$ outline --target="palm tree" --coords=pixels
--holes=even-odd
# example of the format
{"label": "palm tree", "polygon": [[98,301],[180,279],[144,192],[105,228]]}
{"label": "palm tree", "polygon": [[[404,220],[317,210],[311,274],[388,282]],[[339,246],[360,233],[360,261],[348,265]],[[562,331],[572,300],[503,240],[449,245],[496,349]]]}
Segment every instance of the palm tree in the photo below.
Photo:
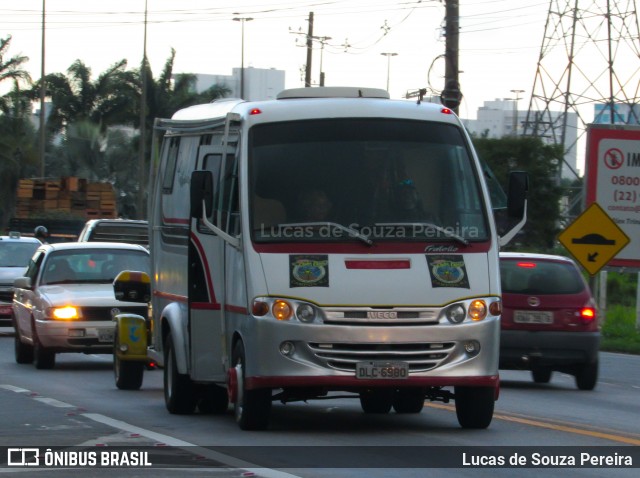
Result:
{"label": "palm tree", "polygon": [[[30,84],[31,80],[29,73],[25,70],[21,68],[23,64],[27,62],[29,58],[25,56],[19,55],[11,57],[5,61],[5,56],[9,48],[11,41],[11,34],[8,37],[0,39],[0,82],[3,82],[7,80],[12,80],[16,86],[20,81],[24,81]],[[12,103],[12,97],[8,95],[4,95],[0,97],[0,111],[7,113]]]}
{"label": "palm tree", "polygon": [[[98,125],[103,133],[111,125],[133,123],[136,114],[137,104],[134,100],[139,94],[137,78],[134,72],[126,71],[127,60],[121,60],[115,63],[93,82],[91,76],[91,69],[80,60],[76,60],[69,68],[66,75],[59,73],[50,74],[45,77],[48,95],[51,99],[52,105],[47,124],[50,133],[55,134],[63,132],[66,125],[81,121],[91,121]],[[38,83],[32,90],[32,99],[37,96],[40,87]]]}
{"label": "palm tree", "polygon": [[4,228],[11,215],[14,205],[18,179],[29,173],[31,168],[36,164],[37,154],[35,150],[36,138],[34,127],[30,122],[31,106],[28,96],[19,86],[24,82],[31,84],[30,74],[21,66],[29,60],[27,56],[18,55],[5,59],[11,42],[11,36],[0,39],[0,82],[13,81],[13,89],[8,93],[0,97],[0,204],[4,205],[0,209],[0,228]]}

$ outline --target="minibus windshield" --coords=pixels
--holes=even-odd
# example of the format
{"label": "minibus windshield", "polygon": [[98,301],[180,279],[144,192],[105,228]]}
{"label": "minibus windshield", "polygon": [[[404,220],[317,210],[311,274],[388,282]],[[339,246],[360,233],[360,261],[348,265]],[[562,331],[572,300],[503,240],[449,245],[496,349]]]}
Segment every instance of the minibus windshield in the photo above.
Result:
{"label": "minibus windshield", "polygon": [[383,118],[334,118],[328,119],[256,124],[249,133],[250,217],[253,241],[260,242],[414,241],[467,243],[488,240],[487,212],[480,189],[478,176],[462,131],[455,125],[433,122]]}

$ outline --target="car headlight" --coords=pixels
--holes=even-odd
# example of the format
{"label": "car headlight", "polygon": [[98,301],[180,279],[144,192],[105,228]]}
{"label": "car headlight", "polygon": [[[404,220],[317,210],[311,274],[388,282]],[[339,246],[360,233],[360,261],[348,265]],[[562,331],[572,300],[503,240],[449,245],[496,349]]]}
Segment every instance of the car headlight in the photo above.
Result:
{"label": "car headlight", "polygon": [[60,320],[77,320],[82,318],[81,310],[74,306],[66,306],[62,307],[54,307],[49,309],[47,316],[53,319]]}

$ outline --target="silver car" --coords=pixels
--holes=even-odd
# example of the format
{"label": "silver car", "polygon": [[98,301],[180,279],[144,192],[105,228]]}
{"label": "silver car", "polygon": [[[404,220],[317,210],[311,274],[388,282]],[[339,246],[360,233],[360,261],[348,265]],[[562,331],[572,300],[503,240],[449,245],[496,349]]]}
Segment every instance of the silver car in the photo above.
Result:
{"label": "silver car", "polygon": [[145,247],[132,244],[104,243],[81,243],[76,242],[40,246],[33,256],[24,277],[16,279],[14,283],[15,291],[13,303],[16,330],[15,337],[15,356],[17,364],[34,362],[37,369],[54,368],[56,353],[67,352],[102,353],[112,353],[114,334],[113,316],[123,311],[146,316],[148,306],[137,303],[122,302],[115,299],[112,283],[117,274],[124,270],[149,272],[149,253]]}
{"label": "silver car", "polygon": [[12,327],[12,303],[14,290],[13,285],[16,278],[24,275],[28,264],[35,251],[41,243],[39,240],[33,237],[24,237],[18,232],[11,232],[6,236],[0,236],[0,327]]}

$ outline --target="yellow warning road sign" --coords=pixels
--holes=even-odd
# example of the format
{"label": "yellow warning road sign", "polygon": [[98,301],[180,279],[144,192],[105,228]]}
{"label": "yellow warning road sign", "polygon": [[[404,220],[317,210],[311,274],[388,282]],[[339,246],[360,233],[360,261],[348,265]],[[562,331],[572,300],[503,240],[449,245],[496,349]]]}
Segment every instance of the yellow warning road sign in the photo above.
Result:
{"label": "yellow warning road sign", "polygon": [[559,234],[558,239],[589,274],[594,275],[621,251],[631,241],[625,233],[606,213],[595,201],[563,231]]}

